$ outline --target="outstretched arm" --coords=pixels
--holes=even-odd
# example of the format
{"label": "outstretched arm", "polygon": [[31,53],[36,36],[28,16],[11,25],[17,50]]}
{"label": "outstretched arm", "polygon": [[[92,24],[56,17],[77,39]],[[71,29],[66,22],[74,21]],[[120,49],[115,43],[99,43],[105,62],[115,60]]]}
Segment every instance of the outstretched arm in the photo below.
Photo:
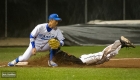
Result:
{"label": "outstretched arm", "polygon": [[39,27],[41,26],[37,25],[39,26],[36,26],[33,30],[30,35],[30,42],[32,45],[32,54],[35,55],[36,53],[35,43],[35,39],[39,32]]}

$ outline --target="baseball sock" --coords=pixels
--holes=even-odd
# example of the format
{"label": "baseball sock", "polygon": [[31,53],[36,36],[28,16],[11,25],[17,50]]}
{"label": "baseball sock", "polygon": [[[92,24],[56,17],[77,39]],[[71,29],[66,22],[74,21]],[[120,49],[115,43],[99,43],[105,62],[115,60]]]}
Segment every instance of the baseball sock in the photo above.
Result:
{"label": "baseball sock", "polygon": [[19,58],[17,58],[15,60],[17,64],[19,62]]}
{"label": "baseball sock", "polygon": [[53,56],[53,50],[51,48],[50,53],[50,62],[52,60]]}
{"label": "baseball sock", "polygon": [[50,49],[50,62],[53,58],[53,57],[55,54],[56,53],[60,50],[60,46],[58,49]]}

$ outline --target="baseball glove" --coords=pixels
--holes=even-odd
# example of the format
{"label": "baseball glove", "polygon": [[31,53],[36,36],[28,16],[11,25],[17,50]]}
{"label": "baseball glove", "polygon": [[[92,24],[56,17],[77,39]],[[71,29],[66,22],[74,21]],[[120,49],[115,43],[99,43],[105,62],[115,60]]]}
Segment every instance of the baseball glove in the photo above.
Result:
{"label": "baseball glove", "polygon": [[60,45],[60,42],[56,39],[52,38],[54,39],[50,39],[48,42],[48,43],[52,50],[53,49],[58,49]]}

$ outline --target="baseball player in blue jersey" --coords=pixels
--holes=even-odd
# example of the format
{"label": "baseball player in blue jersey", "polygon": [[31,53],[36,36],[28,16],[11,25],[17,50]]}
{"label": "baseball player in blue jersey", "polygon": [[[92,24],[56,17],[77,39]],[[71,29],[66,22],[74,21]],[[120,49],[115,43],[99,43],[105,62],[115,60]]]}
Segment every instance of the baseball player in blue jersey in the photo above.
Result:
{"label": "baseball player in blue jersey", "polygon": [[24,54],[18,57],[12,61],[8,63],[8,66],[15,66],[18,62],[25,61],[29,59],[31,55],[35,55],[37,53],[35,52],[42,51],[50,51],[50,59],[48,61],[48,65],[51,66],[59,66],[52,60],[54,55],[54,54],[57,49],[52,49],[49,44],[48,41],[53,38],[57,38],[57,39],[59,42],[60,46],[63,46],[64,45],[64,41],[62,41],[66,38],[64,38],[62,32],[61,34],[60,28],[59,30],[56,26],[61,19],[57,14],[51,14],[49,17],[49,23],[38,24],[32,31],[30,35],[30,42],[29,46],[25,52],[24,53]]}

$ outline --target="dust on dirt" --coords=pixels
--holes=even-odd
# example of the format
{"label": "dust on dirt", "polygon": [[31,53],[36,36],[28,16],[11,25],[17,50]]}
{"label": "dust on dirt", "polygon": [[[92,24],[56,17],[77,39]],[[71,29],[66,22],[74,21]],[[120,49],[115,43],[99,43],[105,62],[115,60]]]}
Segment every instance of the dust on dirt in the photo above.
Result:
{"label": "dust on dirt", "polygon": [[[112,59],[109,61],[99,65],[90,65],[82,64],[78,64],[71,62],[67,62],[67,64],[64,60],[64,62],[60,61],[62,62],[56,61],[56,62],[58,65],[58,67],[69,67],[84,68],[140,68],[140,63],[139,65],[140,61],[140,58],[126,58],[128,59],[124,58],[123,59],[117,58],[119,59]],[[47,61],[48,63],[49,55],[45,55],[47,56],[44,56],[37,58],[33,60],[29,60],[28,62],[30,63],[26,66],[21,66],[24,67],[49,67]],[[7,66],[7,62],[0,62],[0,67],[4,67]]]}
{"label": "dust on dirt", "polygon": [[[140,68],[140,63],[139,65],[140,61],[140,58],[131,58],[125,59],[126,58],[122,59],[111,59],[110,61],[103,63],[105,64],[95,65],[90,65],[82,64],[78,64],[71,62],[67,62],[67,64],[64,60],[64,62],[60,61],[62,62],[56,61],[56,62],[59,66],[60,67],[82,67],[80,68],[85,67],[93,67],[97,68],[95,67],[102,68]],[[38,59],[33,60],[29,61],[29,65],[32,66],[39,66],[48,67],[48,63],[47,62],[49,58],[49,55],[46,55],[46,56],[38,58]]]}

